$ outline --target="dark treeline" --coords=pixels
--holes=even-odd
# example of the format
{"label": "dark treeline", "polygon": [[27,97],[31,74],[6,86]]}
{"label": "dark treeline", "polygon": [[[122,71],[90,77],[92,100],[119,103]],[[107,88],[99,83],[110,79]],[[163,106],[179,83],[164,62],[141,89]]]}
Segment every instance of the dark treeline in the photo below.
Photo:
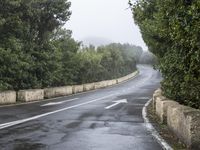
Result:
{"label": "dark treeline", "polygon": [[200,1],[198,0],[140,0],[133,4],[130,0],[130,5],[132,9],[135,21],[139,25],[144,40],[148,46],[150,51],[154,53],[157,56],[159,64],[158,67],[162,73],[163,77],[162,85],[162,89],[165,95],[170,98],[174,99],[183,104],[191,106],[195,108],[200,108]]}
{"label": "dark treeline", "polygon": [[14,90],[34,88],[40,88],[76,84],[92,82],[116,78],[126,75],[136,70],[136,62],[138,62],[142,52],[142,48],[133,45],[125,44],[112,44],[95,48],[93,46],[83,47],[80,42],[75,41],[71,36],[72,32],[62,28],[65,22],[69,20],[71,13],[69,10],[71,4],[66,0],[28,0],[22,0],[18,1],[14,0],[5,0],[0,2],[0,81],[0,90]]}

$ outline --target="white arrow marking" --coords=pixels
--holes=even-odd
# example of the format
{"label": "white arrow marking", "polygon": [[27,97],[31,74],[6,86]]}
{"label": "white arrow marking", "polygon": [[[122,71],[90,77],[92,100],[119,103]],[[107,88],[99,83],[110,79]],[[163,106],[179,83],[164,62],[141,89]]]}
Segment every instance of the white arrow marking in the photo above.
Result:
{"label": "white arrow marking", "polygon": [[123,100],[112,101],[115,103],[109,106],[105,107],[105,109],[109,109],[121,103],[128,103],[127,100],[128,99],[121,99]]}
{"label": "white arrow marking", "polygon": [[47,106],[58,105],[68,102],[73,101],[78,99],[80,98],[73,98],[75,99],[71,99],[63,101],[57,102],[53,102],[47,103],[43,105],[41,105],[42,107]]}

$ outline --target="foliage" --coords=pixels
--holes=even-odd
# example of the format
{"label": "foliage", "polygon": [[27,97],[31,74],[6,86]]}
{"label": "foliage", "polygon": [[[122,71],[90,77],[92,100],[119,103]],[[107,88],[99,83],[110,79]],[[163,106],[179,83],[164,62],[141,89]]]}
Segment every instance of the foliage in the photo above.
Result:
{"label": "foliage", "polygon": [[35,88],[44,87],[53,85],[55,79],[52,74],[55,74],[56,69],[58,65],[56,62],[57,56],[57,50],[51,41],[51,36],[52,32],[62,25],[66,21],[69,19],[70,13],[69,9],[70,3],[66,0],[48,1],[50,0],[28,0],[30,1],[22,0],[5,0],[0,3],[0,46],[0,62],[1,66],[0,73],[0,89],[4,90],[7,89],[14,89]]}
{"label": "foliage", "polygon": [[[79,71],[77,83],[84,83],[93,82],[112,79],[114,78],[118,78],[122,76],[124,76],[136,70],[136,66],[135,57],[133,57],[133,55],[129,57],[127,57],[126,53],[126,49],[123,49],[125,45],[115,43],[104,46],[101,46],[96,48],[93,46],[85,47],[78,52],[77,57],[79,64]],[[133,52],[136,49],[132,49]],[[131,51],[130,49],[129,47],[129,51]],[[131,47],[134,48],[135,46]]]}
{"label": "foliage", "polygon": [[71,12],[69,11],[70,3],[66,0],[5,0],[0,2],[0,65],[1,63],[0,72],[0,90],[19,90],[33,88],[42,88],[68,85],[92,82],[116,78],[126,75],[132,72],[136,69],[136,63],[142,53],[142,48],[127,44],[112,44],[96,48],[93,46],[85,47],[81,48],[81,43],[73,39],[71,31],[62,28],[63,24],[69,19]]}
{"label": "foliage", "polygon": [[200,52],[200,12],[200,1],[196,0],[182,0],[178,1],[174,0],[138,0],[134,5],[130,2],[136,24],[140,27],[142,35],[144,40],[148,46],[150,51],[154,53],[158,58],[159,64],[159,68],[162,73],[163,77],[162,88],[166,96],[170,98],[175,99],[182,104],[186,104],[195,108],[200,108]]}
{"label": "foliage", "polygon": [[[15,90],[33,88],[37,88],[67,85],[81,83],[93,82],[120,76],[128,73],[134,71],[135,68],[130,68],[124,71],[122,67],[126,68],[125,63],[121,55],[121,51],[115,50],[116,46],[107,51],[106,46],[102,52],[97,52],[93,46],[79,50],[81,43],[74,40],[71,36],[72,32],[66,29],[62,29],[62,25],[68,20],[71,13],[69,10],[70,4],[67,0],[60,0],[54,1],[50,0],[28,0],[30,1],[20,0],[16,1],[12,0],[6,0],[0,2],[0,39],[1,37],[0,46],[0,62],[1,66],[0,71],[0,90],[15,89]],[[109,60],[108,65],[104,62]],[[109,72],[111,68],[112,72]]]}

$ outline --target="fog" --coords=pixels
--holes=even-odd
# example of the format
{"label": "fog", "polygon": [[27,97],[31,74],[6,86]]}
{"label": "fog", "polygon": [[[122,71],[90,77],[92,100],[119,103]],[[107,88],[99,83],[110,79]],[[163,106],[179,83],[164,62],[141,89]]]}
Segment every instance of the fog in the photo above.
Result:
{"label": "fog", "polygon": [[128,7],[128,0],[70,0],[72,4],[71,8],[72,14],[70,20],[66,23],[65,28],[73,30],[73,37],[77,40],[83,41],[87,44],[88,41],[95,45],[97,43],[108,44],[106,43],[112,42],[129,43],[143,47],[146,51],[147,48],[143,40],[139,31],[139,28],[135,25],[133,20],[131,11]]}

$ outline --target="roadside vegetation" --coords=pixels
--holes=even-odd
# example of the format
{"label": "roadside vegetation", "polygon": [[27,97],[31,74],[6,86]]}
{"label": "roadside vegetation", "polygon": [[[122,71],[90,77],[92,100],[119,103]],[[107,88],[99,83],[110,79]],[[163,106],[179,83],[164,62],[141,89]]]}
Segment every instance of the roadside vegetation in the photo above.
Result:
{"label": "roadside vegetation", "polygon": [[136,2],[129,1],[129,3],[132,9],[135,22],[140,28],[144,40],[148,46],[150,51],[157,56],[159,62],[157,67],[161,72],[163,76],[162,87],[165,96],[169,98],[174,99],[183,104],[196,108],[200,109],[200,42],[200,0],[178,0],[180,1],[172,0],[139,0]]}
{"label": "roadside vegetation", "polygon": [[5,0],[0,2],[0,83],[0,90],[13,90],[50,87],[68,85],[85,83],[117,78],[128,74],[136,70],[136,63],[138,63],[143,52],[141,47],[128,44],[117,44],[115,43],[104,46],[96,47],[93,46],[85,47],[79,41],[75,41],[72,37],[72,31],[62,28],[65,23],[69,20],[71,14],[70,9],[70,2],[66,0],[55,0],[57,1],[49,0],[30,0],[28,1],[24,0]]}

